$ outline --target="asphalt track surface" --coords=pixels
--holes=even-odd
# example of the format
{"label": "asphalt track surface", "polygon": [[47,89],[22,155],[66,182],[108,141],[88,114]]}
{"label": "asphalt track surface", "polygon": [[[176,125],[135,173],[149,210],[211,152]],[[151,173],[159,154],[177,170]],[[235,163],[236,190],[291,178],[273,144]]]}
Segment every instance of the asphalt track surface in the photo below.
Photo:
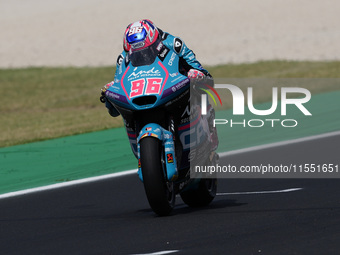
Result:
{"label": "asphalt track surface", "polygon": [[[198,209],[188,208],[178,197],[175,209],[170,217],[157,217],[150,209],[145,196],[142,184],[135,174],[111,179],[15,197],[0,200],[0,254],[340,254],[340,179],[227,179],[219,180],[218,192],[230,194],[217,196],[210,206]],[[340,134],[336,136],[235,155],[222,159],[234,164],[281,163],[339,163]],[[264,191],[274,191],[301,188],[295,191],[280,193],[260,193]]]}

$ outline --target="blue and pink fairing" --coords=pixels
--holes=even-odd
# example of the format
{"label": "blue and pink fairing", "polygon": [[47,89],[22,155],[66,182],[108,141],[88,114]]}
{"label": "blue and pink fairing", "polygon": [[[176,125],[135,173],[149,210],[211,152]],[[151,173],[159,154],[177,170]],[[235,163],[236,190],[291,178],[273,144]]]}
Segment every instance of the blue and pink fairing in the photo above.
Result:
{"label": "blue and pink fairing", "polygon": [[158,56],[153,63],[154,64],[135,67],[126,58],[117,70],[114,84],[106,91],[106,97],[117,105],[124,108],[134,111],[150,109],[163,105],[178,96],[189,87],[190,83],[189,79],[178,71],[178,63],[179,59],[176,53],[171,50],[166,56],[162,62]]}

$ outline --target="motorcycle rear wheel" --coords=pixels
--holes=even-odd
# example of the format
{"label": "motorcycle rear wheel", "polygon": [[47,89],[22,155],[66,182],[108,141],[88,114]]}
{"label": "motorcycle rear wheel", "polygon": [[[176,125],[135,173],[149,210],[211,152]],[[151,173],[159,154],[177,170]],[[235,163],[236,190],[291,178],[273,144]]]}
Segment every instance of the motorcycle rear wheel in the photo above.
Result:
{"label": "motorcycle rear wheel", "polygon": [[198,188],[193,190],[188,190],[181,193],[180,195],[184,203],[191,207],[199,207],[206,206],[212,202],[216,195],[217,185],[217,181],[216,177],[211,179],[207,178],[208,179],[201,179],[198,185]]}
{"label": "motorcycle rear wheel", "polygon": [[157,215],[161,216],[165,216],[169,214],[174,207],[175,203],[175,198],[174,183],[166,180],[165,175],[165,161],[164,155],[163,148],[160,141],[156,138],[152,137],[144,137],[140,142],[140,158],[143,177],[144,188],[146,193],[147,198],[151,208]]}

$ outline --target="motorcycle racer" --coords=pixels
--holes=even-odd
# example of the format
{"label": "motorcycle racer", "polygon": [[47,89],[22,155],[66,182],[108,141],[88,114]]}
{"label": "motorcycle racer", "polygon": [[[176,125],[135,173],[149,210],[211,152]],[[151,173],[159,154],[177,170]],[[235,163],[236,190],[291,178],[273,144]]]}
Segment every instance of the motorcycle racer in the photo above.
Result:
{"label": "motorcycle racer", "polygon": [[[105,100],[105,91],[111,86],[119,82],[118,78],[124,64],[130,62],[134,66],[138,66],[144,64],[152,64],[157,55],[161,59],[165,58],[168,53],[177,54],[179,58],[179,72],[191,79],[191,84],[197,84],[202,83],[213,87],[213,79],[209,72],[203,68],[193,52],[186,45],[183,40],[166,32],[155,26],[153,22],[147,19],[144,19],[128,25],[124,33],[123,42],[123,51],[118,57],[116,63],[116,71],[114,81],[111,82],[105,85],[102,90],[101,102],[105,103],[109,113],[112,117],[116,117],[120,115],[116,108],[107,100]],[[209,104],[207,115],[210,124],[211,138],[213,145],[213,150],[217,149],[218,143],[217,133],[215,127],[213,127],[214,109]],[[125,123],[126,127],[128,128],[129,123]]]}

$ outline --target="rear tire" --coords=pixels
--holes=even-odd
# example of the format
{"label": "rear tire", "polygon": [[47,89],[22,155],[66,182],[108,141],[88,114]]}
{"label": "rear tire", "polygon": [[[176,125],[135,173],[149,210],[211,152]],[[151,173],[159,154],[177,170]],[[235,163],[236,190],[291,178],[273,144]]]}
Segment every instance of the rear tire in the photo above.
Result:
{"label": "rear tire", "polygon": [[207,178],[208,179],[201,179],[198,185],[197,189],[185,191],[180,194],[182,199],[184,203],[191,207],[201,207],[206,206],[212,202],[216,195],[217,185],[217,181],[216,177],[211,179]]}
{"label": "rear tire", "polygon": [[164,165],[165,165],[163,149],[159,140],[153,137],[144,137],[140,142],[140,158],[143,177],[143,181],[146,194],[150,206],[154,212],[160,216],[164,216],[169,214],[174,207],[175,203],[175,198],[174,183],[166,181]]}

